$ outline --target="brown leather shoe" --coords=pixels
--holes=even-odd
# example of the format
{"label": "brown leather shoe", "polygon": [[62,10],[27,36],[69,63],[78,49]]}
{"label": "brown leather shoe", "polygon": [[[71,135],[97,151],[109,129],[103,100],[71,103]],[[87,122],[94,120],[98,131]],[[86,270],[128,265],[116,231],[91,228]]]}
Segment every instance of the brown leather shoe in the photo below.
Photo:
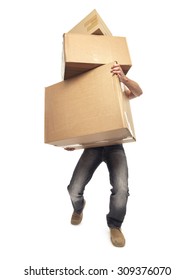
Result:
{"label": "brown leather shoe", "polygon": [[110,228],[110,235],[112,244],[117,247],[124,247],[125,245],[125,239],[123,234],[120,228]]}
{"label": "brown leather shoe", "polygon": [[86,202],[84,200],[84,206],[81,213],[76,213],[78,212],[74,211],[71,218],[71,224],[74,225],[79,225],[81,223],[83,216],[83,210],[85,206]]}

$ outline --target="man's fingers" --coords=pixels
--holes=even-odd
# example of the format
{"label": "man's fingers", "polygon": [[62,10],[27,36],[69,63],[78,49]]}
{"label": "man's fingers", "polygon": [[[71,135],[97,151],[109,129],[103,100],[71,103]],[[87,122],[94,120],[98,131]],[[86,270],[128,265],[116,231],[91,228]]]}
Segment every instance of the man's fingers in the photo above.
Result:
{"label": "man's fingers", "polygon": [[64,148],[65,150],[70,151],[74,151],[75,149],[76,148],[72,148],[66,147],[68,148]]}

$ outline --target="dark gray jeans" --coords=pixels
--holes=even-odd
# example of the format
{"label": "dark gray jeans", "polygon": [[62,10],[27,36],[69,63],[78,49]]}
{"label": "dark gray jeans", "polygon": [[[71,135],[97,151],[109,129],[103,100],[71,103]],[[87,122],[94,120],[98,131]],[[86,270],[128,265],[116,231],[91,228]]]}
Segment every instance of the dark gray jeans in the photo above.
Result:
{"label": "dark gray jeans", "polygon": [[107,223],[109,227],[121,227],[123,221],[126,213],[126,207],[129,194],[128,183],[128,170],[126,156],[122,145],[115,145],[111,146],[92,148],[88,148],[84,150],[74,170],[72,178],[68,187],[68,189],[74,210],[79,213],[82,211],[84,204],[84,199],[83,195],[84,193],[85,187],[92,177],[93,174],[97,167],[104,161],[107,165],[110,177],[110,183],[112,186],[110,198],[109,211],[106,217],[107,219]]}

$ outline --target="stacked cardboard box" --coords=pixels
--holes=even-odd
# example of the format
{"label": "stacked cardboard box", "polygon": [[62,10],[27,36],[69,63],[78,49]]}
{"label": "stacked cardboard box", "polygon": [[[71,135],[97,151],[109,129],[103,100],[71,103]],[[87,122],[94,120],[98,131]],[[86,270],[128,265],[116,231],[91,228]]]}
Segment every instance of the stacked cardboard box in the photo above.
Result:
{"label": "stacked cardboard box", "polygon": [[[122,67],[124,72],[127,73],[131,66],[131,61],[126,40],[126,38],[112,36],[109,30],[96,11],[94,10],[71,30],[63,35],[64,51],[64,80],[60,82],[45,88],[45,143],[63,147],[69,147],[82,148],[111,145],[135,141],[135,135],[131,111],[129,101],[124,92],[117,76],[110,73],[111,67],[115,61],[119,62]],[[107,36],[101,36],[96,34],[109,35]]]}
{"label": "stacked cardboard box", "polygon": [[96,10],[95,9],[82,20],[69,31],[71,33],[76,33],[87,34],[92,35],[90,34],[99,35],[112,35],[112,34],[100,16]]}
{"label": "stacked cardboard box", "polygon": [[126,75],[131,66],[131,61],[126,40],[126,37],[106,36],[95,35],[77,34],[66,33],[63,35],[64,49],[64,79],[66,79],[90,70],[95,68],[101,65],[109,63],[115,60],[119,62]]}

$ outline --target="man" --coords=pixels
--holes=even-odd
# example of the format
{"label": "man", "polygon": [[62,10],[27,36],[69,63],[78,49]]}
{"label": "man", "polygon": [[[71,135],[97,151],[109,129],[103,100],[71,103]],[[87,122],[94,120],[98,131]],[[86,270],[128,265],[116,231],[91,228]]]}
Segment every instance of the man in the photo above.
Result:
{"label": "man", "polygon": [[[107,165],[110,176],[110,183],[112,187],[110,198],[109,211],[106,217],[108,226],[110,229],[110,235],[112,244],[117,247],[123,247],[125,244],[125,238],[121,230],[121,228],[126,212],[126,207],[129,194],[128,183],[128,169],[126,157],[124,149],[122,145],[114,145],[110,146],[92,148],[88,148],[84,150],[77,164],[72,176],[68,189],[74,210],[71,219],[71,224],[76,225],[81,223],[83,216],[83,210],[85,205],[84,194],[85,187],[92,177],[93,174],[97,167],[104,161]],[[124,73],[120,65],[116,63],[111,68],[111,73],[118,76],[119,80],[125,85],[125,95],[130,99],[140,96],[142,93],[140,86],[134,81],[128,78]],[[65,149],[69,151],[75,149],[69,148]]]}

